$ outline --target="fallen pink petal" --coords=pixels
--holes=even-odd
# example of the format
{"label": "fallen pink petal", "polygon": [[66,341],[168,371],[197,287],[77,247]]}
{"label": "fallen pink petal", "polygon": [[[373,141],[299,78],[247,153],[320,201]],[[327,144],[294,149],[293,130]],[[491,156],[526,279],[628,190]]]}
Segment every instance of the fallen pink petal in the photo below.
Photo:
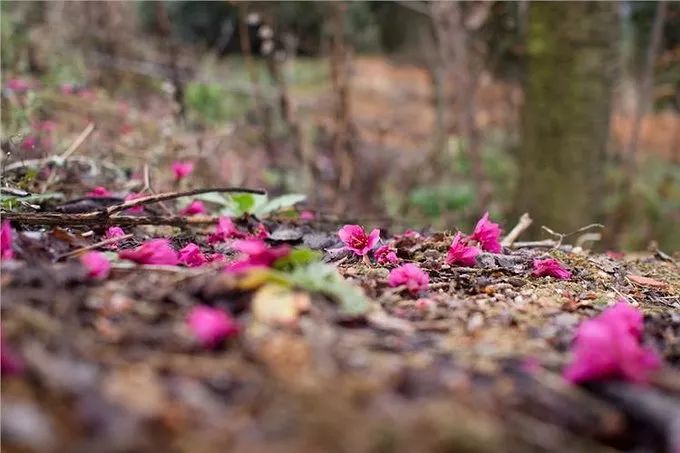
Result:
{"label": "fallen pink petal", "polygon": [[138,264],[167,265],[174,265],[178,264],[179,260],[177,253],[172,247],[167,239],[153,239],[147,241],[138,247],[134,249],[123,250],[118,253],[120,259],[132,261]]}
{"label": "fallen pink petal", "polygon": [[213,244],[223,242],[232,239],[241,239],[246,237],[246,234],[240,231],[229,217],[223,216],[218,219],[218,222],[215,231],[208,238],[208,243]]}
{"label": "fallen pink petal", "polygon": [[103,252],[91,251],[81,255],[80,259],[81,263],[85,266],[88,271],[88,276],[95,279],[105,279],[109,274],[111,267],[110,261]]}
{"label": "fallen pink petal", "polygon": [[499,253],[502,251],[502,247],[500,243],[500,236],[502,231],[499,225],[489,220],[489,214],[487,211],[479,221],[478,221],[472,234],[468,239],[471,241],[477,241],[482,250],[494,253]]}
{"label": "fallen pink petal", "polygon": [[460,265],[470,267],[476,266],[476,257],[481,252],[479,248],[472,246],[468,246],[462,233],[458,232],[455,236],[447,253],[446,262],[451,265]]}
{"label": "fallen pink petal", "polygon": [[533,268],[532,275],[535,277],[541,277],[548,276],[565,280],[571,278],[571,272],[564,267],[560,262],[552,258],[545,259],[537,259],[533,261]]}
{"label": "fallen pink petal", "polygon": [[13,230],[9,221],[2,221],[2,225],[0,231],[0,259],[5,260],[9,260],[14,257],[13,244]]}
{"label": "fallen pink petal", "polygon": [[406,286],[409,292],[415,295],[423,291],[427,290],[429,283],[429,278],[428,274],[417,266],[411,263],[407,263],[396,268],[391,271],[388,277],[388,283],[390,287]]}
{"label": "fallen pink petal", "polygon": [[99,187],[96,187],[86,194],[87,196],[92,197],[108,197],[112,195],[113,194],[109,190],[102,186],[97,186]]}
{"label": "fallen pink petal", "polygon": [[188,267],[198,267],[206,264],[208,260],[201,250],[199,246],[193,243],[189,243],[183,248],[179,250],[179,259],[180,263],[185,265]]}
{"label": "fallen pink petal", "polygon": [[234,249],[241,252],[242,257],[228,265],[225,269],[227,272],[238,273],[247,271],[254,268],[271,267],[277,259],[287,256],[290,252],[290,247],[285,245],[274,247],[270,247],[260,239],[236,240],[233,244]]}
{"label": "fallen pink petal", "polygon": [[23,93],[29,90],[31,87],[30,83],[24,79],[20,78],[13,78],[6,81],[5,88],[12,91],[16,93]]}
{"label": "fallen pink petal", "polygon": [[[127,212],[133,214],[140,214],[144,213],[144,205],[140,205],[127,209]],[[144,195],[133,192],[130,192],[124,199],[124,201],[129,201],[137,199],[143,197]]]}
{"label": "fallen pink petal", "polygon": [[620,301],[614,306],[607,309],[595,318],[585,321],[578,328],[572,349],[572,361],[564,371],[565,378],[571,382],[576,383],[597,380],[620,379],[636,383],[646,383],[653,372],[660,367],[661,359],[653,350],[643,347],[640,342],[644,327],[642,313],[624,301]]}
{"label": "fallen pink petal", "polygon": [[387,245],[385,245],[376,249],[374,253],[375,258],[377,263],[384,266],[389,265],[395,265],[399,263],[399,259],[397,256],[396,251],[397,250]]}
{"label": "fallen pink petal", "polygon": [[371,230],[370,234],[366,234],[365,230],[360,225],[345,225],[339,230],[338,235],[344,244],[346,249],[351,251],[360,256],[364,256],[377,245],[380,239],[380,233],[378,229]]}
{"label": "fallen pink petal", "polygon": [[187,161],[176,161],[172,163],[172,170],[174,174],[176,180],[179,181],[185,178],[193,172],[194,166],[193,162]]}
{"label": "fallen pink petal", "polygon": [[225,311],[207,306],[200,305],[192,308],[187,317],[187,325],[194,336],[204,348],[213,349],[226,339],[234,336],[238,334],[240,329],[238,323]]}
{"label": "fallen pink petal", "polygon": [[0,373],[4,376],[14,376],[21,375],[25,369],[24,363],[20,356],[9,346],[7,344],[2,334],[0,334]]}
{"label": "fallen pink petal", "polygon": [[203,202],[199,200],[194,200],[179,212],[181,213],[179,214],[189,216],[193,215],[206,214],[207,211]]}

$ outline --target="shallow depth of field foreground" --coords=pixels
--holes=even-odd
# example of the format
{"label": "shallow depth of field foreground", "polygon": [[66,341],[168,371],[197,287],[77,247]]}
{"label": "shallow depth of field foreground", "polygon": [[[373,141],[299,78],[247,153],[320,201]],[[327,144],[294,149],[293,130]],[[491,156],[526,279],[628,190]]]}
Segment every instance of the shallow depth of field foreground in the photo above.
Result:
{"label": "shallow depth of field foreground", "polygon": [[6,2],[1,3],[0,259],[1,445],[6,452],[270,452],[274,453],[551,452],[680,452],[680,3],[668,2],[446,2],[424,1],[342,2]]}

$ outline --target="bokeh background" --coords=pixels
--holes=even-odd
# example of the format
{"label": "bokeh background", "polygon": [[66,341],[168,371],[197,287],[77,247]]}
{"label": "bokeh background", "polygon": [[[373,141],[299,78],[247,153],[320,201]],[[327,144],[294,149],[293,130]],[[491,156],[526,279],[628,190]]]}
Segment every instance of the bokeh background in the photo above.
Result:
{"label": "bokeh background", "polygon": [[[198,166],[192,184],[262,186],[274,193],[306,193],[308,206],[321,218],[334,218],[398,230],[408,227],[465,229],[487,209],[509,229],[525,210],[536,219],[533,239],[543,238],[542,224],[565,234],[596,221],[607,226],[596,246],[605,249],[641,249],[657,246],[669,252],[680,247],[680,2],[424,2],[19,2],[3,1],[2,7],[2,165],[63,153],[90,123],[96,127],[76,153],[98,161],[101,169],[81,175],[71,195],[107,182],[107,170],[129,178],[130,188],[145,178],[160,188],[172,177],[167,168],[172,159],[192,159]],[[45,175],[26,175],[14,184],[33,191]]]}

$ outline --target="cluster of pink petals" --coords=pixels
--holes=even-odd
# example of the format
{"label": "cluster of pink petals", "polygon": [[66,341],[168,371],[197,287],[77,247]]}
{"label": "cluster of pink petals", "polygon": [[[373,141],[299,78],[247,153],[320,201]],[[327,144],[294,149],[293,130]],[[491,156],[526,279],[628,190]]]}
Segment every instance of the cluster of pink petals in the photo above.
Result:
{"label": "cluster of pink petals", "polygon": [[404,285],[414,295],[422,291],[427,290],[429,283],[429,278],[428,274],[417,266],[411,263],[407,263],[396,268],[391,271],[388,277],[388,284],[392,287],[396,287]]}
{"label": "cluster of pink petals", "polygon": [[573,348],[573,359],[564,372],[565,378],[574,383],[606,379],[621,379],[638,383],[646,383],[652,372],[660,367],[661,360],[654,351],[644,348],[640,342],[643,330],[643,314],[623,300],[619,300],[615,306],[607,309],[597,317],[583,322],[578,329]]}
{"label": "cluster of pink petals", "polygon": [[102,186],[98,186],[89,191],[86,195],[90,197],[108,197],[112,195],[113,194],[109,190]]}
{"label": "cluster of pink petals", "polygon": [[22,373],[24,369],[24,365],[23,361],[6,343],[3,336],[0,334],[0,372],[3,376],[14,375],[18,375]]}
{"label": "cluster of pink petals", "polygon": [[179,181],[183,179],[193,172],[194,166],[193,162],[187,161],[181,162],[183,161],[176,161],[172,163],[172,170],[174,174],[176,180]]}
{"label": "cluster of pink petals", "polygon": [[205,214],[207,211],[203,202],[199,200],[194,200],[179,212],[180,214],[189,216],[194,215]]}
{"label": "cluster of pink petals", "polygon": [[14,252],[12,247],[13,241],[13,231],[9,221],[4,221],[0,229],[0,259],[7,260],[14,258]]}
{"label": "cluster of pink petals", "polygon": [[447,253],[446,262],[451,265],[461,265],[471,267],[476,264],[476,256],[480,253],[480,249],[476,247],[466,245],[466,241],[462,233],[458,232],[455,236]]}
{"label": "cluster of pink petals", "polygon": [[244,255],[239,259],[229,264],[225,269],[227,272],[240,273],[255,268],[270,267],[280,258],[287,256],[290,252],[290,247],[286,245],[275,247],[268,247],[266,243],[259,239],[250,239],[246,240],[239,240],[234,242],[233,247]]}
{"label": "cluster of pink petals", "polygon": [[81,263],[85,266],[88,271],[88,276],[95,279],[105,279],[109,274],[111,267],[111,265],[107,257],[103,253],[95,251],[91,251],[82,255],[80,258]]}
{"label": "cluster of pink petals", "polygon": [[502,230],[498,224],[490,221],[488,211],[483,216],[477,223],[473,232],[467,239],[471,241],[477,241],[481,249],[493,253],[500,253],[502,249],[500,242],[500,237]]}
{"label": "cluster of pink petals", "polygon": [[129,260],[139,264],[172,265],[176,265],[179,261],[177,253],[172,247],[167,239],[153,239],[145,242],[137,248],[133,249],[123,250],[118,253],[119,258]]}
{"label": "cluster of pink petals", "polygon": [[360,225],[345,225],[339,230],[338,235],[343,243],[345,244],[344,248],[353,252],[357,255],[362,256],[366,255],[380,240],[380,233],[378,229],[373,229],[368,235]]}
{"label": "cluster of pink petals", "polygon": [[532,275],[536,277],[551,276],[560,279],[567,279],[571,278],[571,272],[564,267],[559,261],[551,258],[539,259],[533,261],[533,268]]}
{"label": "cluster of pink petals", "polygon": [[383,245],[375,250],[374,255],[377,263],[384,266],[387,265],[394,265],[398,264],[399,260],[396,254],[396,249],[387,245]]}
{"label": "cluster of pink petals", "polygon": [[208,237],[208,243],[212,244],[217,243],[224,242],[230,239],[241,239],[247,236],[244,233],[240,231],[229,217],[225,216],[221,216],[218,221],[215,232]]}
{"label": "cluster of pink petals", "polygon": [[207,306],[201,305],[193,308],[188,315],[187,320],[187,324],[192,333],[204,348],[212,349],[220,344],[224,340],[239,333],[239,326],[235,320],[225,311]]}
{"label": "cluster of pink petals", "polygon": [[184,265],[188,267],[198,267],[203,265],[207,263],[208,259],[203,253],[198,245],[194,243],[190,243],[186,245],[186,246],[179,250],[179,262]]}
{"label": "cluster of pink petals", "polygon": [[[143,213],[145,208],[141,205],[127,209],[127,213],[139,214]],[[132,192],[131,191],[124,199],[124,201],[129,201],[143,197],[144,195],[138,193]]]}

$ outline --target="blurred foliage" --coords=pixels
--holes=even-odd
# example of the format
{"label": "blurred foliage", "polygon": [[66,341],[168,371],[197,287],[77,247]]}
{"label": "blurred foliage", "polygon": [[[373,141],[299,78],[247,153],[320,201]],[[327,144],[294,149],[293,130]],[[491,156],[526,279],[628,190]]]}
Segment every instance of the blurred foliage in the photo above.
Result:
{"label": "blurred foliage", "polygon": [[245,93],[236,93],[227,91],[221,85],[196,82],[191,82],[186,86],[185,101],[189,116],[194,122],[213,124],[228,120],[233,120],[239,117],[246,111],[252,108],[253,104],[251,97]]}

